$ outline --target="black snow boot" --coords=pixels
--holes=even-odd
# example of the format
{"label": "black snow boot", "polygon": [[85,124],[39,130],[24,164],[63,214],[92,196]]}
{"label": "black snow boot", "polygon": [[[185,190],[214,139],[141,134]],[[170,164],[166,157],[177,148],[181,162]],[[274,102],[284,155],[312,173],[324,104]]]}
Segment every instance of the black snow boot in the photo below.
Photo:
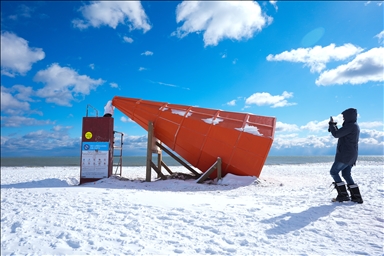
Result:
{"label": "black snow boot", "polygon": [[348,185],[348,190],[350,191],[351,197],[351,201],[355,202],[360,204],[363,203],[363,200],[360,193],[359,188],[357,184],[351,184],[353,185]]}
{"label": "black snow boot", "polygon": [[350,201],[350,199],[344,182],[338,182],[340,183],[333,182],[334,185],[338,193],[337,197],[332,200],[333,202],[337,202]]}

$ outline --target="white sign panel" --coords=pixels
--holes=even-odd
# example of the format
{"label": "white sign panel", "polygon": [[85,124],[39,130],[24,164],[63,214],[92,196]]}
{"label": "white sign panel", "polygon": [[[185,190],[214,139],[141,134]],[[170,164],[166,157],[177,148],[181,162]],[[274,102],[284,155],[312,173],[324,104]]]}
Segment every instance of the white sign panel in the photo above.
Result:
{"label": "white sign panel", "polygon": [[109,151],[109,142],[83,142],[82,147],[81,175],[81,178],[108,178]]}

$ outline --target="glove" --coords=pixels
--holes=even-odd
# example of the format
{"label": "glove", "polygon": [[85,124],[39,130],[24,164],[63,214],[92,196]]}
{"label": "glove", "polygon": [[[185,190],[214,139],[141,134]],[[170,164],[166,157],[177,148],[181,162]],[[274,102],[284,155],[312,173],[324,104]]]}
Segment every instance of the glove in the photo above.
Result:
{"label": "glove", "polygon": [[334,122],[332,115],[330,118],[329,125],[336,125],[337,123],[338,122]]}
{"label": "glove", "polygon": [[[332,115],[330,118],[329,125],[331,126],[332,125],[336,125],[337,123],[338,122],[334,122]],[[330,128],[328,128],[328,132],[330,132]]]}

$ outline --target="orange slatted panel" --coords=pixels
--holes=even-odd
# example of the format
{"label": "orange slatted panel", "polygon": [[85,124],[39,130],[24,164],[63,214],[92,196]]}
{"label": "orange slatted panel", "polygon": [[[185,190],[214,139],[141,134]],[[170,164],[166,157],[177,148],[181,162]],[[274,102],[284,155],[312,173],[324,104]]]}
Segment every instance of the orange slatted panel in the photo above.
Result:
{"label": "orange slatted panel", "polygon": [[[204,172],[221,156],[222,162],[222,168],[223,176],[227,173],[244,176],[259,176],[272,145],[276,122],[276,118],[243,113],[224,111],[158,102],[115,96],[112,102],[114,106],[142,127],[148,131],[148,122],[152,121],[154,125],[154,136],[192,165]],[[214,173],[211,178],[215,177]]]}

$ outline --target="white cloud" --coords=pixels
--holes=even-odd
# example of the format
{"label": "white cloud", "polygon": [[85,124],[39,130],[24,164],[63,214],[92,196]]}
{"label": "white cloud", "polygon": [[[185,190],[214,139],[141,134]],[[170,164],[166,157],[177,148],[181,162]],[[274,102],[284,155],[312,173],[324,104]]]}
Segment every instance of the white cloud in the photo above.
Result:
{"label": "white cloud", "polygon": [[[384,2],[384,1],[373,1],[376,2],[377,6],[382,6]],[[365,4],[366,6],[370,4],[372,1],[367,1]]]}
{"label": "white cloud", "polygon": [[18,6],[16,10],[16,13],[17,14],[8,16],[8,18],[13,20],[17,20],[21,17],[27,18],[31,18],[33,13],[35,10],[35,8],[31,8],[31,7],[24,5],[26,4],[22,4]]}
{"label": "white cloud", "polygon": [[149,51],[144,51],[146,52],[141,53],[141,55],[149,56],[153,55],[153,52]]}
{"label": "white cloud", "polygon": [[157,82],[158,84],[167,86],[172,87],[179,87],[177,85],[166,83],[161,82]]}
{"label": "white cloud", "polygon": [[95,65],[94,64],[90,64],[89,66],[93,71],[95,67]]}
{"label": "white cloud", "polygon": [[166,83],[162,82],[154,81],[149,81],[152,83],[161,85],[170,87],[179,88],[186,90],[190,90],[190,88],[180,86],[173,84]]}
{"label": "white cloud", "polygon": [[54,103],[58,105],[65,106],[71,106],[71,101],[75,100],[75,96],[76,97],[87,95],[98,86],[105,82],[101,79],[94,80],[85,75],[80,75],[75,71],[67,67],[62,67],[55,63],[49,67],[45,70],[39,71],[34,78],[35,81],[44,83],[46,85],[41,89],[37,90],[36,95],[46,99],[46,102]]}
{"label": "white cloud", "polygon": [[[332,136],[328,131],[328,125],[329,119],[321,121],[311,121],[304,125],[299,127],[294,124],[287,124],[279,122],[276,122],[276,130],[275,137],[271,151],[273,153],[286,154],[291,155],[295,154],[302,155],[323,155],[334,154],[336,149],[337,139]],[[364,127],[370,128],[377,127],[383,127],[383,122],[365,122],[359,123],[360,128],[359,153],[364,154],[382,154],[384,143],[384,133],[382,130],[364,129]],[[341,127],[343,120],[342,115],[340,114],[333,118],[338,122],[338,126]],[[322,132],[325,134],[321,136],[313,134],[318,132]],[[309,131],[308,136],[302,133],[304,130]],[[296,132],[294,133],[284,133],[286,132]]]}
{"label": "white cloud", "polygon": [[378,34],[374,36],[377,37],[379,41],[379,43],[383,44],[384,42],[384,30],[382,31]]}
{"label": "white cloud", "polygon": [[0,141],[2,150],[5,150],[5,147],[2,145],[6,145],[7,141],[11,138],[10,137],[4,136],[0,136],[1,141],[0,139]]}
{"label": "white cloud", "polygon": [[360,128],[364,128],[369,129],[377,127],[382,127],[384,126],[383,122],[375,121],[373,122],[363,122],[359,123]]}
{"label": "white cloud", "polygon": [[329,126],[329,119],[324,120],[319,122],[317,121],[311,121],[307,123],[307,124],[300,127],[300,129],[305,130],[307,130],[313,132],[320,132],[327,131],[327,130]]}
{"label": "white cloud", "polygon": [[178,27],[176,31],[171,34],[182,38],[191,33],[203,33],[203,38],[205,46],[211,45],[215,46],[220,41],[224,39],[242,40],[251,38],[256,32],[261,31],[263,27],[264,27],[272,22],[272,18],[264,15],[258,3],[254,1],[184,1],[176,7],[176,19],[177,23],[184,22],[181,27]]}
{"label": "white cloud", "polygon": [[236,100],[232,100],[228,102],[227,101],[226,105],[231,106],[235,106],[236,104]]}
{"label": "white cloud", "polygon": [[[147,148],[147,136],[145,135],[138,136],[132,135],[130,136],[125,136],[124,138],[125,144],[124,142],[124,147],[130,150],[142,150]],[[144,152],[145,154],[145,151],[141,151]]]}
{"label": "white cloud", "polygon": [[151,29],[148,18],[142,6],[140,1],[95,1],[88,5],[82,6],[79,10],[82,14],[85,20],[77,19],[73,20],[72,22],[74,26],[80,29],[85,29],[91,26],[94,27],[99,27],[103,25],[109,26],[115,29],[119,24],[128,25],[131,30],[140,29],[144,31],[144,33]]}
{"label": "white cloud", "polygon": [[362,129],[360,132],[359,147],[359,152],[364,151],[372,152],[372,150],[376,149],[376,153],[375,151],[374,154],[381,155],[383,155],[384,151],[384,133],[383,131],[371,130]]}
{"label": "white cloud", "polygon": [[18,92],[14,95],[18,100],[30,102],[34,102],[36,101],[32,99],[31,96],[34,96],[35,92],[34,92],[32,87],[28,86],[28,87],[21,85],[14,85],[13,87],[12,85],[11,92],[16,91]]}
{"label": "white cloud", "polygon": [[329,135],[325,136],[320,136],[310,135],[308,136],[303,138],[303,137],[294,136],[290,137],[284,136],[285,137],[276,136],[273,143],[273,147],[277,149],[286,148],[292,148],[297,147],[302,148],[302,152],[300,153],[304,154],[305,149],[318,148],[316,149],[323,148],[334,148],[335,144],[336,144],[337,140],[330,136]]}
{"label": "white cloud", "polygon": [[262,106],[271,105],[272,108],[296,105],[296,103],[289,103],[286,99],[293,97],[293,93],[291,93],[284,91],[282,95],[272,95],[266,92],[259,93],[255,93],[246,99],[246,104],[255,104],[259,106]]}
{"label": "white cloud", "polygon": [[131,43],[134,41],[132,38],[125,36],[123,38],[124,42]]}
{"label": "white cloud", "polygon": [[57,132],[62,131],[66,131],[73,128],[72,126],[67,126],[58,125],[54,126],[51,130]]}
{"label": "white cloud", "polygon": [[347,83],[352,84],[363,84],[369,82],[380,82],[384,81],[384,47],[378,48],[373,48],[366,52],[357,55],[355,59],[348,63],[340,66],[334,69],[323,72],[316,81],[316,84],[326,86],[328,85],[343,84]]}
{"label": "white cloud", "polygon": [[[281,139],[286,138],[286,139],[297,138],[299,137],[297,133],[292,133],[288,134],[279,134],[278,137],[279,138]],[[293,125],[296,126],[298,125]]]}
{"label": "white cloud", "polygon": [[147,70],[147,69],[143,67],[139,67],[139,71],[142,71]]}
{"label": "white cloud", "polygon": [[360,134],[360,139],[373,139],[377,142],[374,144],[383,144],[384,142],[384,131],[380,131],[371,129],[361,129]]}
{"label": "white cloud", "polygon": [[276,132],[287,132],[298,131],[300,130],[298,126],[295,124],[289,124],[283,123],[279,121],[277,121],[276,124]]}
{"label": "white cloud", "polygon": [[269,54],[266,59],[269,61],[284,61],[304,63],[304,66],[310,67],[310,72],[320,72],[325,68],[327,63],[331,61],[337,61],[344,60],[359,53],[364,50],[351,44],[345,44],[342,46],[336,47],[335,44],[331,44],[325,47],[317,46],[310,48],[300,48],[295,50],[287,51],[275,55]]}
{"label": "white cloud", "polygon": [[118,84],[113,82],[110,83],[111,88],[118,88]]}
{"label": "white cloud", "polygon": [[21,149],[37,150],[41,150],[43,144],[44,146],[44,150],[55,150],[66,147],[67,148],[78,148],[79,142],[80,144],[80,139],[76,138],[71,138],[68,133],[68,130],[73,128],[69,126],[65,127],[59,126],[54,128],[50,131],[44,130],[39,130],[31,132],[19,138],[6,141],[13,145],[5,145],[8,147],[13,147]]}
{"label": "white cloud", "polygon": [[125,123],[128,122],[133,122],[133,120],[124,116],[123,115],[120,119],[120,121],[125,122]]}
{"label": "white cloud", "polygon": [[[312,132],[327,132],[329,125],[329,118],[326,119],[321,121],[310,121],[306,124],[299,127],[297,125],[293,124],[285,124],[280,122],[276,122],[276,131],[296,131],[300,130],[302,131],[304,130]],[[366,122],[358,123],[361,129],[362,128],[368,128],[368,129],[376,127],[383,127],[383,123],[381,122],[375,121],[377,122]],[[337,122],[337,123],[340,128],[343,122],[343,115],[341,114],[337,114],[339,115],[333,117],[334,121]]]}
{"label": "white cloud", "polygon": [[1,34],[1,74],[13,77],[18,74],[24,75],[32,68],[32,64],[45,58],[45,54],[41,48],[30,48],[28,45],[28,41],[12,33],[5,32]]}
{"label": "white cloud", "polygon": [[1,103],[0,101],[1,107],[1,112],[3,112],[14,115],[22,113],[30,110],[30,105],[28,102],[24,102],[20,101],[13,96],[8,89],[2,86],[1,87]]}
{"label": "white cloud", "polygon": [[276,11],[278,10],[277,3],[277,1],[273,1],[271,0],[269,1],[271,5],[273,5]]}
{"label": "white cloud", "polygon": [[6,117],[8,116],[2,116],[1,119],[2,123],[1,126],[4,127],[14,127],[29,126],[33,126],[48,125],[53,124],[55,123],[49,120],[38,120],[34,118],[25,117],[21,116],[12,116]]}
{"label": "white cloud", "polygon": [[[312,132],[323,132],[328,131],[330,118],[329,120],[329,118],[326,119],[321,121],[311,121],[306,124],[307,125],[300,126],[301,131],[302,130],[306,130]],[[341,114],[336,115],[338,116],[333,116],[333,120],[340,126],[342,125],[343,121],[343,115]]]}
{"label": "white cloud", "polygon": [[40,111],[36,110],[31,110],[29,102],[36,102],[37,100],[32,99],[32,96],[35,96],[35,92],[32,87],[28,87],[21,85],[15,85],[10,88],[7,88],[1,85],[1,111],[8,114],[13,115],[19,115],[27,113],[30,114],[37,114],[41,116],[44,114]]}

